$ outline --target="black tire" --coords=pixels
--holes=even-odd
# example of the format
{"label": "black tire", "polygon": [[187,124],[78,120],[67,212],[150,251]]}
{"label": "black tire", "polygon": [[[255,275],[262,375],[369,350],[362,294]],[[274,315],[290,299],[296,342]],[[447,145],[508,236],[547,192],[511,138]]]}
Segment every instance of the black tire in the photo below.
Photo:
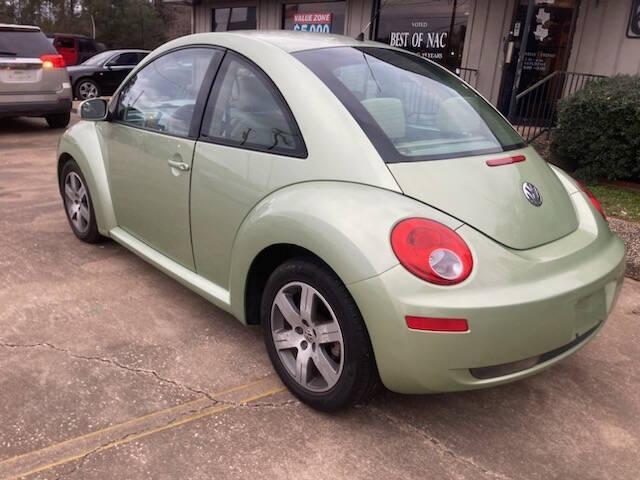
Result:
{"label": "black tire", "polygon": [[[91,98],[96,98],[101,96],[100,88],[96,82],[88,78],[80,78],[74,86],[74,95],[76,99],[81,100],[85,100]],[[81,93],[81,88],[83,84],[88,84],[94,88],[95,88],[96,94],[94,97],[89,97]]]}
{"label": "black tire", "polygon": [[[266,348],[276,371],[283,382],[295,396],[308,405],[316,409],[328,412],[340,410],[353,405],[366,402],[373,395],[380,383],[371,342],[362,317],[353,299],[344,285],[334,272],[319,260],[304,257],[289,260],[278,267],[269,277],[261,300],[261,322],[263,326]],[[292,282],[301,282],[307,284],[320,293],[333,311],[342,333],[344,362],[341,373],[336,383],[329,390],[318,393],[303,387],[289,372],[277,352],[272,334],[271,323],[272,306],[278,292]]]}
{"label": "black tire", "polygon": [[[98,231],[96,219],[90,192],[82,172],[74,160],[68,160],[62,167],[60,171],[59,186],[63,202],[63,205],[68,222],[75,236],[82,241],[87,243],[94,244],[103,242],[105,239]],[[86,203],[83,203],[89,212],[90,216],[89,220],[86,224],[86,229],[79,229],[70,216],[69,201],[65,193],[65,181],[72,172],[79,177],[86,191]]]}
{"label": "black tire", "polygon": [[49,127],[55,129],[66,128],[70,121],[70,114],[68,111],[67,113],[55,114],[44,116],[47,122]]}

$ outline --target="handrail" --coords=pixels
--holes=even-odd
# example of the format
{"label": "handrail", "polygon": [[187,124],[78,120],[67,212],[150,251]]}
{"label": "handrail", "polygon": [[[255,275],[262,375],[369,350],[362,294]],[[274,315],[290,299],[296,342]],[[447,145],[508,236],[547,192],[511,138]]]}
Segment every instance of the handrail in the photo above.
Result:
{"label": "handrail", "polygon": [[465,67],[457,67],[451,71],[459,77],[466,82],[471,84],[475,89],[478,75],[478,69],[471,68]]}
{"label": "handrail", "polygon": [[558,70],[556,70],[542,79],[532,85],[523,91],[516,95],[516,100],[518,100],[541,85],[547,82],[552,78],[558,75],[565,72]]}
{"label": "handrail", "polygon": [[515,125],[527,143],[531,142],[555,126],[557,115],[557,107],[559,100],[572,95],[586,86],[590,82],[605,76],[586,73],[557,70],[546,76],[516,95],[514,110],[509,119]]}

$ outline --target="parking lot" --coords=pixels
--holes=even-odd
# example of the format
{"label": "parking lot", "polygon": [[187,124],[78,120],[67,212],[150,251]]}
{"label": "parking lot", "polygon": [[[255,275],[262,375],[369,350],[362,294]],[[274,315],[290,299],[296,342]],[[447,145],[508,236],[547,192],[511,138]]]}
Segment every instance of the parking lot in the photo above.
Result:
{"label": "parking lot", "polygon": [[0,478],[22,477],[48,479],[306,478],[561,479],[637,479],[640,469],[640,283],[627,279],[614,315],[598,337],[577,354],[543,374],[515,384],[483,391],[427,396],[403,396],[381,391],[371,404],[336,415],[320,414],[300,404],[286,391],[273,372],[263,346],[260,329],[247,328],[113,242],[94,247],[77,241],[67,224],[56,185],[55,152],[59,131],[49,130],[41,119],[0,120],[0,439]]}

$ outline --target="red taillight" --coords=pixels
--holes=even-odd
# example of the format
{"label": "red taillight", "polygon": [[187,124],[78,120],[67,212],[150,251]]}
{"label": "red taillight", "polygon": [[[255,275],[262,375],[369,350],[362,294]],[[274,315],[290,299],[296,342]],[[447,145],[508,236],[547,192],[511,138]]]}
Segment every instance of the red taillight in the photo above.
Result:
{"label": "red taillight", "polygon": [[601,204],[595,196],[587,187],[585,183],[577,180],[577,183],[582,190],[587,196],[592,204],[596,209],[603,217],[606,221],[606,215],[603,208]]}
{"label": "red taillight", "polygon": [[471,253],[467,245],[459,235],[449,228],[438,222],[421,218],[409,218],[398,223],[394,228],[391,235],[391,242],[394,253],[405,268],[418,277],[431,283],[442,285],[451,285],[459,283],[466,279],[472,271],[473,261]]}
{"label": "red taillight", "polygon": [[56,54],[46,54],[39,57],[42,62],[42,68],[46,69],[65,68],[66,64],[62,55]]}
{"label": "red taillight", "polygon": [[406,316],[405,318],[407,326],[411,329],[427,331],[448,332],[466,332],[469,330],[467,320],[454,318],[438,318],[424,317]]}

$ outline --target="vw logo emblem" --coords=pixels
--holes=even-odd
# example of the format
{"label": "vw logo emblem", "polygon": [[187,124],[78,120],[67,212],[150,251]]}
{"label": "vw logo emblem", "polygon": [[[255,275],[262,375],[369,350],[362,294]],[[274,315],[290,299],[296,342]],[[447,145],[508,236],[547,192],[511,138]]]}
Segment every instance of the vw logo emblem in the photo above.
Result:
{"label": "vw logo emblem", "polygon": [[543,201],[542,196],[537,187],[529,182],[524,182],[522,188],[525,198],[533,205],[537,207],[541,206]]}

